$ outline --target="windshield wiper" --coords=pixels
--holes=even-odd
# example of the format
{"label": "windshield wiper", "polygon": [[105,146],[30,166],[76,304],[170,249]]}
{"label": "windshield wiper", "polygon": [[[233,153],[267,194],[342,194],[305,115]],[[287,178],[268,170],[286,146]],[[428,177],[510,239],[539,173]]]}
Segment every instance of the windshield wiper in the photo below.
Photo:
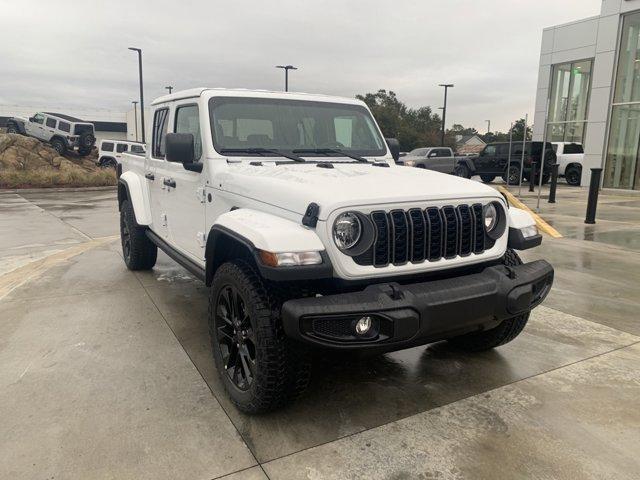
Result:
{"label": "windshield wiper", "polygon": [[317,148],[313,149],[296,149],[291,152],[303,154],[305,153],[326,154],[336,154],[348,157],[357,160],[358,162],[369,163],[369,161],[365,158],[339,149],[325,148]]}
{"label": "windshield wiper", "polygon": [[291,154],[275,149],[269,149],[257,147],[252,147],[248,148],[229,148],[221,149],[219,152],[223,154],[228,153],[242,153],[257,154],[263,156],[267,154],[271,154],[288,158],[297,162],[305,162],[304,159],[296,155]]}

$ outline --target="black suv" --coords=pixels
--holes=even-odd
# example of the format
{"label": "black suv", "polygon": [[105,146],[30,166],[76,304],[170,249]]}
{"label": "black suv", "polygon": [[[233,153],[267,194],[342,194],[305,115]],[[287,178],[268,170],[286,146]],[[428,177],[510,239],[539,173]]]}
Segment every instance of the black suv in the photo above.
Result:
{"label": "black suv", "polygon": [[[511,185],[518,184],[520,180],[520,174],[521,162],[523,166],[523,181],[529,181],[532,162],[536,162],[536,171],[539,172],[543,146],[543,142],[537,141],[525,143],[525,152],[524,159],[522,163],[522,142],[512,142],[511,147],[511,157],[509,162],[509,143],[494,143],[486,145],[479,155],[472,159],[472,170],[469,175],[479,175],[484,183],[488,183],[494,180],[496,176],[501,176],[505,182]],[[551,143],[546,142],[544,167],[542,179],[543,183],[547,183],[551,174],[551,166],[556,163],[556,154]],[[536,173],[536,182],[539,177]]]}

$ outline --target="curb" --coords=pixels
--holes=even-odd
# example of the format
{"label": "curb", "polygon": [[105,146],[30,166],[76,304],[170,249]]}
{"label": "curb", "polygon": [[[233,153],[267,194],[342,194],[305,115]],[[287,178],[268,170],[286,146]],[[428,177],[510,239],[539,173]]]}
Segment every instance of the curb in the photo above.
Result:
{"label": "curb", "polygon": [[45,188],[36,188],[14,189],[0,189],[0,194],[38,193],[49,192],[74,192],[97,191],[105,191],[116,190],[117,186],[112,186],[84,187],[67,187]]}

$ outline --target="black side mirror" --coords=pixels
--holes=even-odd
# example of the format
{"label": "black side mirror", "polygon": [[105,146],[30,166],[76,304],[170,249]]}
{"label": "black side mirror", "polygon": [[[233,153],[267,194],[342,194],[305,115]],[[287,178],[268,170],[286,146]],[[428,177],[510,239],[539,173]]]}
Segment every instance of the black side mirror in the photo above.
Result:
{"label": "black side mirror", "polygon": [[185,169],[190,171],[201,172],[202,170],[202,163],[194,163],[195,151],[194,135],[190,133],[167,133],[165,143],[166,141],[166,157],[167,161],[177,163],[182,163]]}
{"label": "black side mirror", "polygon": [[29,117],[29,122],[34,122],[35,117],[31,116],[33,117]]}
{"label": "black side mirror", "polygon": [[398,140],[394,138],[385,138],[385,140],[388,146],[390,152],[395,162],[399,162],[398,161],[400,157],[400,145]]}

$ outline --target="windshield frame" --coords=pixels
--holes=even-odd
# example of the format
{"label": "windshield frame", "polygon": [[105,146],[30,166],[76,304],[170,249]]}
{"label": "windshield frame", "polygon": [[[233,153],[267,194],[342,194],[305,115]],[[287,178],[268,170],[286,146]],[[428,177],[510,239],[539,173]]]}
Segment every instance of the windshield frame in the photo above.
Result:
{"label": "windshield frame", "polygon": [[[389,152],[386,140],[372,114],[365,106],[351,103],[332,102],[313,100],[294,99],[263,97],[226,96],[213,96],[208,101],[208,111],[212,144],[215,152],[224,157],[242,157],[267,156],[256,153],[234,152],[224,151],[232,147],[221,145],[216,141],[215,112],[216,108],[227,103],[242,103],[246,104],[257,103],[266,103],[290,105],[308,105],[328,108],[334,106],[343,110],[353,110],[365,116],[371,121],[373,132],[379,139],[382,147],[378,150],[359,150],[347,148],[342,148],[345,152],[364,157],[387,157]],[[332,157],[332,161],[340,160],[339,156],[332,154],[310,152],[299,155],[304,157],[323,158]],[[277,150],[290,154],[295,150],[308,147],[302,146],[296,146],[292,148],[279,148],[275,146],[269,150]],[[351,160],[346,154],[343,158]]]}

